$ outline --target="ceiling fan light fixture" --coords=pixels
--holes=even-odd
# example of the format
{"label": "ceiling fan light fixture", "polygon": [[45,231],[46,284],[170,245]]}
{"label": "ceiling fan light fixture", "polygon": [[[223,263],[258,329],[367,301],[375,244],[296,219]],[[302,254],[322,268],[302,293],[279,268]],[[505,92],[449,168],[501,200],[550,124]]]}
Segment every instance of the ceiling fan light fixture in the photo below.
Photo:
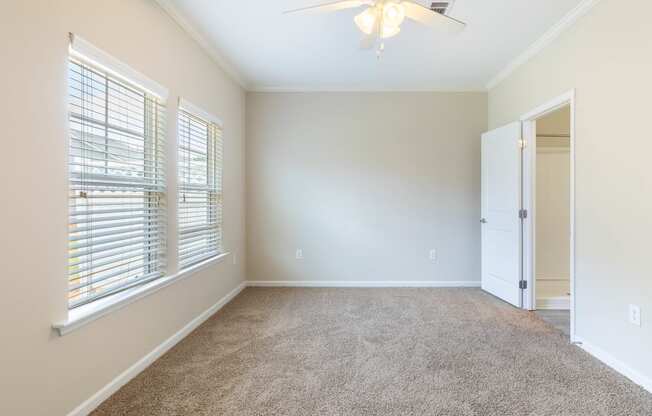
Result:
{"label": "ceiling fan light fixture", "polygon": [[354,20],[359,29],[366,35],[370,35],[376,32],[378,23],[382,25],[381,29],[379,34],[381,38],[389,38],[397,35],[401,31],[400,26],[406,16],[404,7],[399,3],[389,1],[385,3],[370,7],[361,13],[355,16]]}
{"label": "ceiling fan light fixture", "polygon": [[363,12],[356,16],[355,16],[354,20],[359,29],[365,34],[370,35],[375,31],[376,25],[377,16],[375,8],[372,7],[367,9]]}
{"label": "ceiling fan light fixture", "polygon": [[400,27],[396,26],[394,26],[384,25],[382,31],[381,37],[384,38],[390,38],[397,35],[401,31]]}
{"label": "ceiling fan light fixture", "polygon": [[406,12],[404,7],[402,4],[393,2],[387,2],[383,4],[383,23],[388,26],[399,27],[403,22],[406,16]]}

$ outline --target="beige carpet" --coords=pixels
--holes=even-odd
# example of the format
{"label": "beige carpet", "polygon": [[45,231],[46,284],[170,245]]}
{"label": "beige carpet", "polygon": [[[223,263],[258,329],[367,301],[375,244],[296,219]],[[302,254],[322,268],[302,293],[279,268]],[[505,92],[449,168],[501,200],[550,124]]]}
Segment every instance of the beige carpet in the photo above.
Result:
{"label": "beige carpet", "polygon": [[249,288],[172,350],[105,402],[93,415],[456,415],[500,416],[519,415],[591,415],[652,416],[652,396],[566,341],[562,334],[533,314],[517,310],[476,289],[299,289]]}

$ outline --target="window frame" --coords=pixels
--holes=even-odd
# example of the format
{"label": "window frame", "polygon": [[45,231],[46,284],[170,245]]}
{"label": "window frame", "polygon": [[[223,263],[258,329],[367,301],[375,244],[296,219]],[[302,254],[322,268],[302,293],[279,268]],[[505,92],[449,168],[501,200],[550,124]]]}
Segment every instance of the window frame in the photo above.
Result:
{"label": "window frame", "polygon": [[[68,123],[67,148],[69,159],[66,165],[69,202],[67,304],[69,312],[166,276],[167,237],[166,202],[166,108],[167,91],[72,33],[68,60]],[[107,220],[92,201],[94,194],[115,212],[139,212],[143,219],[141,226],[128,227],[121,223],[109,222],[101,234],[94,234],[94,223]],[[129,141],[142,146],[142,155],[121,164],[115,157],[116,152],[131,152]],[[142,136],[137,129],[130,131],[110,116],[125,116],[127,124],[132,115],[142,123]],[[131,239],[131,244],[125,246],[123,255],[110,250],[107,241],[115,241],[120,244]],[[93,262],[93,256],[99,250],[105,250],[106,260]],[[130,93],[135,102],[120,102],[118,94]],[[115,110],[122,105],[137,104],[142,96],[142,113],[137,106],[127,109]],[[97,141],[103,138],[105,144],[103,150],[98,150]],[[83,89],[94,89],[88,85],[99,85],[100,89],[89,93]],[[99,109],[104,119],[90,116]],[[105,165],[105,172],[98,173],[98,163]],[[89,231],[72,226],[76,224],[85,224]],[[104,130],[103,135],[97,135],[87,130]],[[81,89],[74,93],[73,85],[78,84]],[[129,238],[118,239],[128,232]],[[142,241],[142,247],[138,248],[137,241]],[[110,133],[118,137],[110,138]]]}
{"label": "window frame", "polygon": [[[176,218],[177,232],[177,258],[179,270],[184,271],[196,265],[225,254],[224,243],[224,233],[223,214],[224,210],[223,197],[223,182],[224,162],[223,158],[224,130],[222,120],[183,98],[179,98],[177,121],[177,214]],[[184,211],[181,205],[185,202],[184,195],[190,191],[197,193],[205,192],[207,201],[215,201],[206,205],[206,214],[208,218],[205,227],[197,226],[198,230],[214,228],[215,232],[206,238],[215,237],[215,250],[199,256],[190,257],[191,261],[182,262],[183,239],[183,223]],[[189,158],[189,154],[183,154],[181,148],[184,137],[182,133],[184,118],[188,119],[188,130],[190,121],[206,126],[206,177],[207,183],[205,187],[189,186],[184,186],[184,181],[182,176],[183,162],[184,157]],[[210,211],[213,211],[215,216],[215,224],[210,224]],[[191,137],[187,137],[188,142],[193,139]],[[213,182],[211,188],[211,177]],[[192,135],[188,131],[188,136]],[[206,246],[210,247],[210,242]]]}

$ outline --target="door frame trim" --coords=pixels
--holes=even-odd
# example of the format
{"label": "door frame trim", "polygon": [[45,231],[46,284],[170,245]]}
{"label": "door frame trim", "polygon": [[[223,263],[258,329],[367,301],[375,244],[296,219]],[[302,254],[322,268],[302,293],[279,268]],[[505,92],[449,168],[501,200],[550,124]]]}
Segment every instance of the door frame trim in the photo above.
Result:
{"label": "door frame trim", "polygon": [[575,273],[575,243],[576,239],[575,224],[576,212],[575,193],[576,185],[575,174],[576,137],[575,124],[575,88],[565,93],[528,112],[521,117],[523,139],[526,144],[523,154],[523,209],[528,210],[528,218],[524,220],[523,235],[523,279],[527,281],[527,287],[524,291],[524,309],[531,310],[536,309],[535,288],[535,227],[536,213],[535,200],[536,178],[536,120],[565,106],[570,106],[570,220],[570,341],[575,343],[575,298],[576,294]]}

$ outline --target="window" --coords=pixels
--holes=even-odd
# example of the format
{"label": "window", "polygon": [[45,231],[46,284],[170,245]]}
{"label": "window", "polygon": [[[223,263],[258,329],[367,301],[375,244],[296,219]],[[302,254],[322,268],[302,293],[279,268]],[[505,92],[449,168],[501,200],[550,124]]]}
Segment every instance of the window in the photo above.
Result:
{"label": "window", "polygon": [[194,108],[191,104],[182,102],[179,109],[178,130],[178,180],[179,184],[178,211],[179,240],[178,244],[179,266],[181,270],[222,253],[222,131],[218,122],[212,121],[210,116]]}
{"label": "window", "polygon": [[70,132],[69,163],[69,308],[73,308],[161,277],[165,274],[165,234],[164,107],[159,98],[98,65],[72,54],[69,63],[69,110]]}

